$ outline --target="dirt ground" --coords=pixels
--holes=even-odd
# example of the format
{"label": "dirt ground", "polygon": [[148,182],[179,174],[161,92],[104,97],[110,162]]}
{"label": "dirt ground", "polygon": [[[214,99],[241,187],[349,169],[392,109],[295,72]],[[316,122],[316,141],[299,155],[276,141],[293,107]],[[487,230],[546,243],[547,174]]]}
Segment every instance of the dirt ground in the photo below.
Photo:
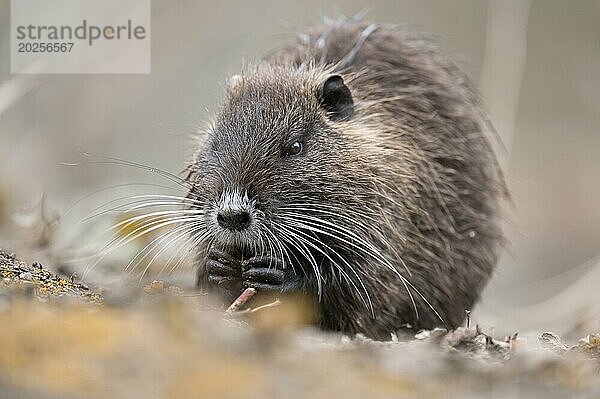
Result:
{"label": "dirt ground", "polygon": [[39,264],[28,264],[5,252],[0,254],[0,398],[301,398],[426,398],[447,397],[474,398],[600,398],[600,335],[589,335],[570,347],[555,334],[543,332],[537,342],[527,342],[516,335],[505,339],[491,338],[481,327],[461,328],[452,332],[441,330],[423,331],[414,336],[399,336],[388,342],[375,342],[362,337],[351,338],[317,331],[306,324],[307,312],[292,301],[227,315],[213,305],[206,296],[157,282],[141,287],[121,288],[119,292],[85,285],[74,276],[60,277]]}

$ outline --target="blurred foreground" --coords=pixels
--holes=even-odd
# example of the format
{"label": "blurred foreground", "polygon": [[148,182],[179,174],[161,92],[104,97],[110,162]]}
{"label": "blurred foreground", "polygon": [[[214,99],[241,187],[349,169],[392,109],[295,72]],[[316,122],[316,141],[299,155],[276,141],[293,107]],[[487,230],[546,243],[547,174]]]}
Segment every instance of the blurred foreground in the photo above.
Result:
{"label": "blurred foreground", "polygon": [[30,265],[0,251],[0,324],[12,327],[0,330],[0,396],[8,398],[245,398],[251,397],[320,398],[409,398],[422,397],[501,398],[520,397],[549,399],[569,397],[596,398],[600,395],[600,336],[588,336],[570,349],[552,334],[545,334],[540,345],[513,337],[498,342],[475,328],[462,328],[450,333],[434,330],[384,343],[375,342],[358,337],[353,340],[334,334],[326,334],[306,326],[306,312],[290,302],[226,317],[214,308],[204,296],[155,283],[144,288],[110,292],[103,298],[73,278],[62,278],[48,272],[38,264]]}

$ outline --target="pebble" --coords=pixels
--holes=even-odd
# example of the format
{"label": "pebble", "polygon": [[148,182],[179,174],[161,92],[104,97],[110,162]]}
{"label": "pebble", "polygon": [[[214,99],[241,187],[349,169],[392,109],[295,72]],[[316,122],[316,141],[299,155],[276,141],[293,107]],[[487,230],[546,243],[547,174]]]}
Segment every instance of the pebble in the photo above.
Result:
{"label": "pebble", "polygon": [[19,274],[19,279],[27,281],[31,281],[33,278],[33,276],[31,272],[24,272]]}

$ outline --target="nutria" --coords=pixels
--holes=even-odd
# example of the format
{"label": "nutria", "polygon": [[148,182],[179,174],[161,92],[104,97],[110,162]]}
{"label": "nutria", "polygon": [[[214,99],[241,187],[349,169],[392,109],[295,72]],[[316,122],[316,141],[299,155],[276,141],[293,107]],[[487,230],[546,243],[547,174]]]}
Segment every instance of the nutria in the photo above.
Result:
{"label": "nutria", "polygon": [[297,43],[283,48],[231,79],[222,105],[208,131],[202,137],[187,178],[193,186],[188,196],[201,215],[199,286],[215,288],[235,299],[247,286],[262,291],[303,292],[315,298],[319,325],[324,329],[385,339],[401,328],[457,327],[477,301],[494,268],[502,238],[500,226],[500,200],[505,193],[504,182],[488,138],[491,129],[469,80],[423,36],[385,25],[341,21],[328,23],[299,36]]}

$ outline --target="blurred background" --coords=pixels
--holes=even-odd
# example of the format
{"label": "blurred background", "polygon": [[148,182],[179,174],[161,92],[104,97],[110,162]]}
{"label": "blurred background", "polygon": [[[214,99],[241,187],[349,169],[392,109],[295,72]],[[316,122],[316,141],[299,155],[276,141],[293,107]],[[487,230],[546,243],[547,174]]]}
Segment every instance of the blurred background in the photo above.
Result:
{"label": "blurred background", "polygon": [[[81,246],[82,218],[111,199],[153,191],[152,186],[134,186],[130,183],[162,184],[169,183],[153,172],[110,164],[89,164],[81,152],[124,159],[179,174],[193,151],[193,134],[206,124],[221,95],[226,76],[238,72],[243,62],[250,62],[293,39],[293,32],[319,22],[323,17],[366,13],[365,20],[400,24],[435,35],[442,46],[481,89],[485,104],[503,142],[496,145],[514,201],[507,208],[506,232],[509,242],[496,273],[474,315],[473,321],[498,332],[554,330],[563,333],[584,329],[600,319],[600,183],[600,2],[592,0],[561,0],[325,1],[152,1],[152,73],[145,75],[11,75],[9,55],[10,1],[0,0],[0,55],[0,110],[0,247],[10,249],[28,261],[55,259],[61,248]],[[62,165],[79,161],[79,166]]]}

